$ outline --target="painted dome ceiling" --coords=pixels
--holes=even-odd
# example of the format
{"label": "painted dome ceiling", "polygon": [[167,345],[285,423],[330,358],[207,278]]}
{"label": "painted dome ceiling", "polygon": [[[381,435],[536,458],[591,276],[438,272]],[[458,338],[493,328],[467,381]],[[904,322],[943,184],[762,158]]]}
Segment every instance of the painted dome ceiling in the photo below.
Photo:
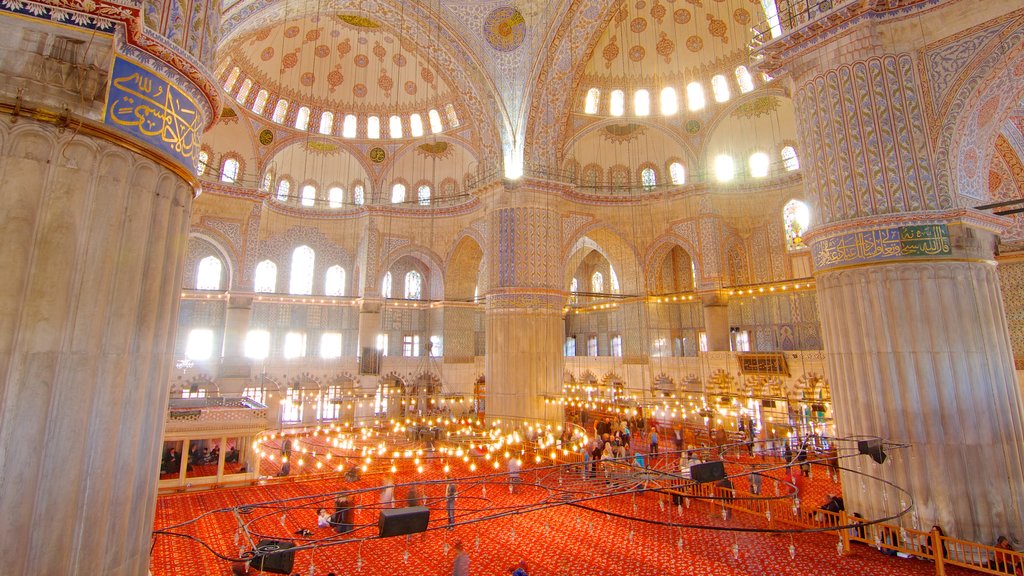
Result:
{"label": "painted dome ceiling", "polygon": [[612,17],[597,44],[585,70],[582,82],[589,85],[607,86],[624,83],[637,87],[647,84],[681,84],[727,70],[748,61],[748,46],[752,38],[751,26],[764,19],[760,0],[626,0]]}
{"label": "painted dome ceiling", "polygon": [[413,51],[411,43],[402,41],[378,22],[366,17],[342,14],[317,14],[290,20],[262,28],[233,40],[226,49],[227,59],[223,61],[228,69],[237,66],[242,72],[240,79],[249,78],[253,81],[252,94],[263,88],[271,94],[271,100],[283,98],[296,105],[306,105],[316,110],[358,115],[424,113],[429,108],[439,108],[452,101],[452,90],[429,59]]}

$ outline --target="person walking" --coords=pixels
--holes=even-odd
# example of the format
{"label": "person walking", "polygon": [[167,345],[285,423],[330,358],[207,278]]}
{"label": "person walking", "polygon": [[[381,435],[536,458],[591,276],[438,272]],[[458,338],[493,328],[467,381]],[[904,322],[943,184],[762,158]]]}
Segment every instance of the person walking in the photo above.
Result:
{"label": "person walking", "polygon": [[456,540],[454,547],[456,553],[453,563],[452,576],[469,576],[469,570],[470,560],[468,554],[465,550],[462,540]]}

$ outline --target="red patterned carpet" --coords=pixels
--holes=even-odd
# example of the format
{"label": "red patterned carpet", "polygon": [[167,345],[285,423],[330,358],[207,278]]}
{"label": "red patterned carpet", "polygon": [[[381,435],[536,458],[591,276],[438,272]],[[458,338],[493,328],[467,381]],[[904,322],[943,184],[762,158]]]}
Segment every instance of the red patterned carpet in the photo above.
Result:
{"label": "red patterned carpet", "polygon": [[[774,535],[670,527],[615,517],[621,514],[656,522],[660,520],[713,526],[754,528],[767,526],[765,519],[737,512],[728,522],[712,504],[691,500],[688,506],[673,506],[667,496],[651,492],[598,498],[586,503],[591,510],[555,503],[550,490],[532,485],[563,486],[583,483],[578,474],[547,473],[543,478],[532,471],[523,471],[524,485],[512,495],[503,476],[487,481],[459,480],[457,522],[466,522],[450,531],[445,528],[446,516],[440,470],[426,470],[423,474],[399,475],[395,482],[423,482],[431,515],[430,531],[421,535],[346,543],[297,552],[293,572],[303,576],[324,574],[382,576],[399,574],[450,575],[454,540],[463,540],[471,558],[471,575],[509,574],[508,568],[523,558],[528,562],[531,576],[711,574],[718,575],[866,575],[893,576],[935,574],[931,561],[886,557],[873,548],[855,544],[850,555],[838,556],[836,536],[829,534]],[[213,510],[245,504],[297,498],[271,507],[257,506],[243,517],[253,532],[303,543],[322,538],[361,538],[375,535],[380,477],[347,482],[340,477],[336,480],[319,480],[159,497],[155,528],[163,530]],[[154,543],[152,571],[155,576],[202,576],[230,574],[229,564],[193,540],[158,534]],[[216,513],[174,530],[199,538],[224,555],[238,555],[240,546],[237,517],[229,513]],[[331,529],[316,527],[315,510],[337,490],[367,490],[356,494],[356,523],[362,526],[352,533],[337,536]],[[823,472],[816,472],[804,498],[812,508],[837,488]],[[526,503],[536,504],[548,501],[551,507],[511,514]],[[473,521],[485,515],[499,515],[505,510],[511,515],[487,521]],[[315,532],[306,539],[293,535],[301,527]],[[947,575],[956,576],[971,573],[947,568]],[[396,498],[404,498],[405,487],[396,488]],[[741,479],[736,488],[746,488]]]}

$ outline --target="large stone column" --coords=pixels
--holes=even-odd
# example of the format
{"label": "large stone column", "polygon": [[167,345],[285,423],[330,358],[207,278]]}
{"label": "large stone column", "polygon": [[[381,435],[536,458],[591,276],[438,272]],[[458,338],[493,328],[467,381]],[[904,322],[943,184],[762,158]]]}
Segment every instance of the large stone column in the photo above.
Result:
{"label": "large stone column", "polygon": [[557,406],[545,405],[543,394],[555,394],[561,391],[564,363],[563,348],[565,333],[562,311],[568,296],[561,287],[561,216],[547,206],[551,203],[542,195],[531,192],[523,186],[503,193],[502,205],[490,212],[488,245],[490,281],[486,307],[486,354],[485,375],[487,386],[486,415],[489,420],[502,419],[556,420],[560,418]]}
{"label": "large stone column", "polygon": [[245,356],[245,342],[249,329],[252,313],[253,296],[240,296],[231,294],[227,303],[224,332],[223,347],[219,376],[219,380],[237,380],[248,381],[252,375],[252,361]]}
{"label": "large stone column", "polygon": [[[862,455],[845,464],[891,481],[911,491],[919,526],[941,525],[950,535],[990,543],[998,533],[1024,536],[1024,431],[1020,393],[1017,385],[992,251],[1002,220],[956,209],[955,202],[936,186],[920,102],[920,87],[912,57],[877,53],[870,28],[849,36],[861,48],[842,52],[847,64],[828,58],[814,58],[815,67],[830,62],[832,69],[811,68],[796,79],[796,106],[806,190],[813,204],[814,221],[808,238],[815,269],[822,326],[839,436],[875,436],[912,445],[880,466]],[[847,508],[876,518],[898,510],[900,495],[847,473],[843,476]]]}
{"label": "large stone column", "polygon": [[707,347],[707,352],[731,351],[729,319],[728,297],[721,292],[705,293],[701,296]]}
{"label": "large stone column", "polygon": [[6,113],[0,117],[0,259],[6,268],[0,278],[0,463],[0,537],[9,551],[3,569],[11,575],[90,574],[137,576],[147,571],[170,366],[193,187],[154,159],[135,154],[102,136],[21,118],[14,125]]}

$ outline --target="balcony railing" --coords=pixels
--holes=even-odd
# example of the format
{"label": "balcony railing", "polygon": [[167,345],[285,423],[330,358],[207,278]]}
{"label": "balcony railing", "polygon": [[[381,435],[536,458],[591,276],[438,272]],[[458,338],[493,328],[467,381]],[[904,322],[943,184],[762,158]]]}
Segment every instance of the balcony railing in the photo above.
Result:
{"label": "balcony railing", "polygon": [[[753,42],[755,46],[761,46],[819,19],[824,16],[833,13],[846,6],[859,4],[863,0],[762,0],[767,15],[767,19],[754,27],[754,35]],[[770,9],[775,6],[775,13]]]}

